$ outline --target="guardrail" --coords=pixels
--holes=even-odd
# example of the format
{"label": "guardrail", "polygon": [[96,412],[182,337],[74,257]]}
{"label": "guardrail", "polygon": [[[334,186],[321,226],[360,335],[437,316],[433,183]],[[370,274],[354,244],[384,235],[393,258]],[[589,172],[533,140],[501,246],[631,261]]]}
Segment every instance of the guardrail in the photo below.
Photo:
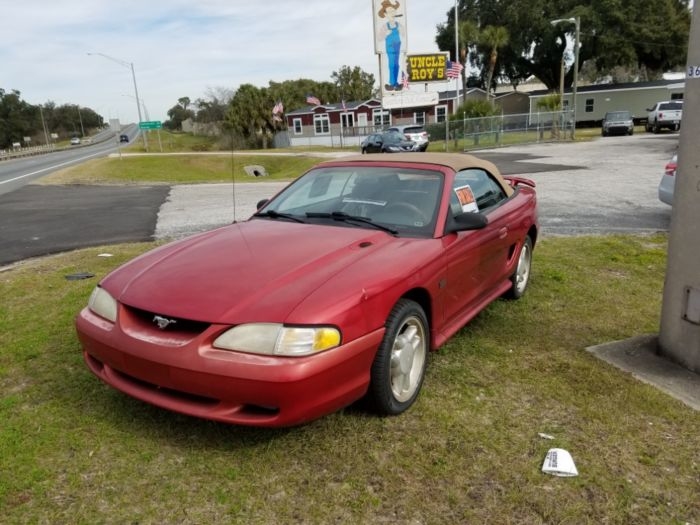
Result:
{"label": "guardrail", "polygon": [[7,150],[0,149],[0,160],[9,160],[9,159],[22,157],[47,153],[55,151],[62,148],[56,147],[54,143],[47,145],[35,146],[20,148],[14,148]]}
{"label": "guardrail", "polygon": [[79,145],[58,146],[54,144],[18,148],[4,149],[0,149],[0,161],[49,153],[59,151],[74,149],[84,146],[103,142],[112,139],[117,135],[115,133],[98,140],[94,138],[87,138]]}

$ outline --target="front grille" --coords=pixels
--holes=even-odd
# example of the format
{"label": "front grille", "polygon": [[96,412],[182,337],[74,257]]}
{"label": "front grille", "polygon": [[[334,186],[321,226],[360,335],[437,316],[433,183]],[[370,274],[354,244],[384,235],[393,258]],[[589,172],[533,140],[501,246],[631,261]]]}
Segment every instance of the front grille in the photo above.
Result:
{"label": "front grille", "polygon": [[[131,307],[126,307],[132,319],[137,323],[146,327],[150,327],[161,332],[197,335],[205,331],[210,325],[209,323],[174,317],[159,313],[139,309]],[[155,320],[159,317],[170,321],[162,329]]]}

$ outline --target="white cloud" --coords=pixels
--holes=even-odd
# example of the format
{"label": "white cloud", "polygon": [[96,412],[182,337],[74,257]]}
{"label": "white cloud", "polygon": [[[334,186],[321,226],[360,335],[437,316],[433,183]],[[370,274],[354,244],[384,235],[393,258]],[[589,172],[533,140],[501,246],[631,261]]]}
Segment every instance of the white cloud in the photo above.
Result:
{"label": "white cloud", "polygon": [[[371,0],[346,0],[333,2],[317,0],[291,0],[256,3],[248,0],[91,0],[63,0],[59,2],[25,0],[2,4],[3,27],[0,39],[0,88],[20,90],[23,99],[34,105],[51,100],[58,104],[70,103],[90,107],[106,118],[119,118],[124,122],[137,121],[133,83],[129,67],[89,53],[102,53],[127,63],[133,63],[140,97],[144,102],[152,120],[166,120],[168,110],[184,95],[194,100],[205,95],[209,88],[235,88],[244,83],[267,87],[268,82],[305,78],[329,82],[331,73],[344,65],[360,67],[378,77],[377,60],[373,46]],[[438,51],[435,43],[436,25],[446,21],[446,14],[454,5],[454,0],[405,0],[407,13],[408,52],[413,53]]]}

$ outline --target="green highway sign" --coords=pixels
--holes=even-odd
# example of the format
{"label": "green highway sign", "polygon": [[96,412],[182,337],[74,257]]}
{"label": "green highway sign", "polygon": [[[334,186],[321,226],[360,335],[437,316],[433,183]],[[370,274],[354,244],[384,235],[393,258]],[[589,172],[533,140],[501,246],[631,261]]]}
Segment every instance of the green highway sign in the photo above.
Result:
{"label": "green highway sign", "polygon": [[148,130],[155,129],[161,129],[162,125],[161,121],[143,121],[139,123],[139,128],[142,129]]}

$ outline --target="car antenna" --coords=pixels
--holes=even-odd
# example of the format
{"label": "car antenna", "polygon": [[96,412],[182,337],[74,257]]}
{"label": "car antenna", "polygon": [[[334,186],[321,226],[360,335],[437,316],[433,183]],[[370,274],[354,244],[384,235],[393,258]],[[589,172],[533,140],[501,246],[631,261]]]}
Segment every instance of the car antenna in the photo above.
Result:
{"label": "car antenna", "polygon": [[233,131],[231,131],[231,166],[232,188],[232,197],[233,219],[233,223],[236,223],[236,202],[235,179],[235,163],[234,144],[234,140]]}

